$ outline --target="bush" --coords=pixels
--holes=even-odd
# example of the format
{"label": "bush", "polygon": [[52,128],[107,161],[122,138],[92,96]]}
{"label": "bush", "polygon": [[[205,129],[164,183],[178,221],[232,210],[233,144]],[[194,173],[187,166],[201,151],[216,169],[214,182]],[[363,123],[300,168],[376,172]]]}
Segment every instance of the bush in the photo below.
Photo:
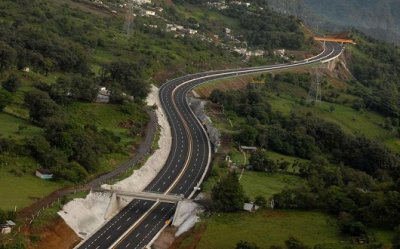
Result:
{"label": "bush", "polygon": [[236,245],[235,249],[259,249],[259,248],[255,243],[244,241],[239,241]]}
{"label": "bush", "polygon": [[220,180],[216,186],[212,190],[212,198],[214,203],[214,209],[218,211],[228,212],[232,212],[244,209],[243,208],[244,200],[245,198],[243,189],[238,180],[236,173],[231,173],[226,176]]}
{"label": "bush", "polygon": [[265,197],[260,195],[259,195],[255,197],[255,199],[254,203],[259,206],[263,208],[267,206],[267,201]]}
{"label": "bush", "polygon": [[13,93],[17,91],[21,84],[17,76],[13,74],[6,80],[6,81],[2,83],[2,87],[9,92]]}
{"label": "bush", "polygon": [[4,108],[12,102],[12,97],[10,93],[9,92],[2,89],[0,89],[0,111],[3,111]]}

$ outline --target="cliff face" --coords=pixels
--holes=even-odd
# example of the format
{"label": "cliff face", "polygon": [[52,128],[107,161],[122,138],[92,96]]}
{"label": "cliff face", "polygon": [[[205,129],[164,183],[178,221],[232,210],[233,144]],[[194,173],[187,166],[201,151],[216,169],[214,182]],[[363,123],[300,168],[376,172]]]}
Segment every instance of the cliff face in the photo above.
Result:
{"label": "cliff face", "polygon": [[375,38],[381,39],[392,42],[400,43],[400,2],[395,0],[337,0],[333,1],[329,0],[267,0],[272,8],[285,13],[292,14],[304,20],[309,25],[317,29],[323,30],[324,29],[337,32],[354,27]]}

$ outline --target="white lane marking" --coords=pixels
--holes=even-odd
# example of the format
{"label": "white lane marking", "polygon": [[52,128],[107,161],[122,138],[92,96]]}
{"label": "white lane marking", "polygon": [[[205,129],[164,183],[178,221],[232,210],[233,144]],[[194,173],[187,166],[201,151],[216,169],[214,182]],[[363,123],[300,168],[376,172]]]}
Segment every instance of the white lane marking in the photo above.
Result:
{"label": "white lane marking", "polygon": [[[261,71],[261,69],[255,70],[257,69],[252,69],[254,70],[250,70],[244,71],[246,70],[237,71],[240,72],[242,74],[248,72],[254,72]],[[270,68],[262,68],[262,70],[268,70],[276,68],[279,68],[277,67],[272,67]],[[297,63],[297,65],[301,65],[301,63]],[[219,76],[224,74],[218,74],[220,75],[216,75]],[[332,51],[331,54],[333,53]],[[309,62],[308,60],[307,62]],[[303,64],[305,64],[304,62]],[[206,78],[205,76],[204,78]],[[231,73],[232,75],[232,72]]]}

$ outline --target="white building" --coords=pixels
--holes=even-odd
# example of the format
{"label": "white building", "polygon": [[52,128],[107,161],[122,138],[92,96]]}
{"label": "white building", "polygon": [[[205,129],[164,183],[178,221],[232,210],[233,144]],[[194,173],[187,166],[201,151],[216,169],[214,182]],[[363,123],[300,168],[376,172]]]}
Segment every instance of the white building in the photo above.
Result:
{"label": "white building", "polygon": [[259,208],[259,206],[258,206],[251,202],[252,203],[244,203],[243,208],[243,210],[250,212],[254,212],[258,210]]}
{"label": "white building", "polygon": [[145,11],[145,15],[148,16],[155,16],[156,13],[154,12],[156,11],[146,10]]}
{"label": "white building", "polygon": [[275,56],[276,55],[281,57],[285,56],[286,51],[284,50],[286,49],[280,49],[276,50],[273,52]]}
{"label": "white building", "polygon": [[245,55],[246,55],[247,51],[247,49],[245,48],[234,48],[234,51],[238,53],[238,54]]}
{"label": "white building", "polygon": [[150,4],[151,2],[151,0],[133,0],[133,2],[139,5],[146,4]]}
{"label": "white building", "polygon": [[188,29],[188,33],[191,35],[197,34],[199,32],[196,30],[192,29]]}
{"label": "white building", "polygon": [[49,170],[45,169],[40,169],[36,170],[36,171],[35,175],[40,178],[46,180],[48,180],[53,178],[53,172],[52,174]]}

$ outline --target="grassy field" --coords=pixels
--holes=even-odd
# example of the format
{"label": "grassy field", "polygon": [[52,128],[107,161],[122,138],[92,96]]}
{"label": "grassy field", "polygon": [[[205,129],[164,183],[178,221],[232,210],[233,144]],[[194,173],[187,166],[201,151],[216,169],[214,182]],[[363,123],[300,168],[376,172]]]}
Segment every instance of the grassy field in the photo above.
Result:
{"label": "grassy field", "polygon": [[216,214],[206,221],[206,230],[201,235],[201,239],[198,245],[197,249],[226,248],[234,248],[237,242],[241,240],[251,241],[257,244],[261,248],[268,248],[273,245],[278,245],[283,246],[286,239],[290,236],[294,236],[300,239],[309,246],[313,246],[319,244],[331,244],[340,246],[342,241],[346,239],[339,235],[335,219],[321,213],[317,212],[283,211],[259,210],[261,211],[251,214],[250,213]]}
{"label": "grassy field", "polygon": [[273,175],[262,172],[245,171],[240,181],[240,182],[244,189],[246,196],[253,200],[258,195],[264,196],[267,200],[273,196],[274,194],[278,193],[287,187],[295,187],[304,181],[299,177],[291,175],[281,174],[275,174]]}
{"label": "grassy field", "polygon": [[13,116],[5,113],[0,113],[0,137],[9,137],[17,139],[19,139],[32,136],[39,133],[41,129],[37,127],[32,125],[27,121]]}
{"label": "grassy field", "polygon": [[212,93],[212,91],[217,89],[222,91],[231,90],[239,90],[244,88],[258,75],[253,75],[249,76],[245,76],[236,78],[228,78],[210,81],[206,83],[196,87],[195,90],[201,97],[206,98]]}
{"label": "grassy field", "polygon": [[20,209],[29,205],[33,203],[37,200],[46,195],[58,189],[63,186],[61,182],[48,181],[42,180],[38,178],[31,173],[20,176],[16,176],[3,169],[0,169],[0,198],[1,200],[0,205],[0,209],[7,210],[13,210],[16,205],[18,209]]}
{"label": "grassy field", "polygon": [[[284,246],[284,241],[293,236],[312,248],[317,245],[322,245],[326,248],[345,248],[353,245],[350,238],[340,234],[335,218],[319,212],[288,211],[260,210],[255,213],[222,213],[216,214],[209,218],[204,218],[202,222],[196,226],[192,234],[183,241],[179,248],[189,248],[189,246],[194,246],[199,249],[222,249],[235,248],[236,243],[242,240],[256,243],[261,248],[269,248],[274,245]],[[370,230],[372,236],[378,241],[384,244],[385,248],[389,248],[392,233],[384,230],[376,230]],[[356,246],[356,248],[366,248],[366,246]],[[198,238],[199,240],[197,246],[196,245]]]}
{"label": "grassy field", "polygon": [[[364,135],[371,138],[378,139],[388,139],[391,135],[389,132],[381,127],[384,122],[384,118],[381,116],[372,112],[366,112],[368,111],[361,112],[357,111],[350,107],[343,105],[325,102],[312,106],[303,106],[298,104],[292,97],[284,95],[279,97],[271,95],[269,102],[272,106],[273,110],[279,111],[286,114],[303,112],[301,113],[312,113],[316,116],[330,122],[338,124],[345,132],[357,135]],[[330,111],[331,107],[333,107],[334,111]]]}
{"label": "grassy field", "polygon": [[5,155],[0,154],[0,209],[13,210],[16,205],[18,209],[20,209],[34,202],[38,199],[66,185],[64,182],[60,182],[41,180],[34,175],[38,166],[34,160],[28,157],[19,156],[17,158],[13,156]]}

